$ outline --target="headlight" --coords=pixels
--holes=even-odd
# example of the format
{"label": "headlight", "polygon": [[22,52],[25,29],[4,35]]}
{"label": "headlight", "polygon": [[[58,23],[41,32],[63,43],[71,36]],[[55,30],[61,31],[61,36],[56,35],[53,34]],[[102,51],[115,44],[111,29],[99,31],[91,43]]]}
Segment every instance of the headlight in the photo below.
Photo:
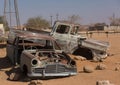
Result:
{"label": "headlight", "polygon": [[32,59],[31,64],[33,66],[37,66],[39,62],[37,59]]}

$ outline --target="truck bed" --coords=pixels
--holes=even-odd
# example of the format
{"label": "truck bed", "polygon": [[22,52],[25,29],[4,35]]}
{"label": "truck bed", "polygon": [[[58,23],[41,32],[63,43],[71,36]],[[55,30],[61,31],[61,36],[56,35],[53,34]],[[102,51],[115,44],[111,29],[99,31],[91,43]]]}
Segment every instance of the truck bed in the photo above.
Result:
{"label": "truck bed", "polygon": [[83,47],[85,47],[93,49],[102,51],[106,51],[108,49],[109,45],[109,43],[104,41],[102,41],[91,39],[85,39],[87,40],[83,40],[82,43],[81,43]]}

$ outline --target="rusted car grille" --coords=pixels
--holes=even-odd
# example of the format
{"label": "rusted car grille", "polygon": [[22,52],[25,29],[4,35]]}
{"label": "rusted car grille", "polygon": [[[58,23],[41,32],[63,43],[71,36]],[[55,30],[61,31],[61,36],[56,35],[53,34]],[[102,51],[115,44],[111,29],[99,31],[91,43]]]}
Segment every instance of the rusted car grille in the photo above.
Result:
{"label": "rusted car grille", "polygon": [[59,73],[66,72],[66,67],[63,65],[58,64],[54,65],[48,65],[45,70],[45,73]]}
{"label": "rusted car grille", "polygon": [[41,73],[42,74],[44,69],[42,68],[35,68],[35,71],[33,72],[37,73]]}
{"label": "rusted car grille", "polygon": [[54,64],[52,65],[47,65],[46,68],[35,68],[35,71],[33,72],[37,73],[41,73],[42,75],[43,71],[46,73],[57,73],[70,72],[76,72],[76,68],[68,68],[63,65],[59,64]]}

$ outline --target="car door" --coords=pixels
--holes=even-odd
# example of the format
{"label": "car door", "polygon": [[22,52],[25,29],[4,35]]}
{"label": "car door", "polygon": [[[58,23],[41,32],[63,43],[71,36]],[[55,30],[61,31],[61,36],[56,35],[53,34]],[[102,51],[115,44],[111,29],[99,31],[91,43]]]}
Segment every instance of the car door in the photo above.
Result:
{"label": "car door", "polygon": [[7,54],[8,57],[13,64],[16,64],[17,60],[16,57],[18,53],[18,43],[17,45],[18,41],[18,38],[13,31],[10,31],[8,37],[6,50]]}
{"label": "car door", "polygon": [[57,29],[56,28],[56,32],[52,35],[56,40],[59,45],[60,45],[61,49],[65,51],[65,52],[69,52],[68,48],[69,38],[68,40],[69,36],[69,31],[70,27],[65,25],[59,25]]}
{"label": "car door", "polygon": [[69,36],[69,41],[70,39],[69,45],[69,49],[71,53],[76,49],[77,49],[78,45],[78,41],[79,35],[78,37],[77,32],[79,27],[78,26],[75,26],[71,27],[71,28]]}
{"label": "car door", "polygon": [[78,37],[75,35],[69,35],[69,41],[70,39],[69,46],[70,53],[72,53],[74,50],[75,49],[78,47]]}
{"label": "car door", "polygon": [[15,38],[11,36],[8,36],[7,44],[6,51],[7,51],[7,55],[10,60],[14,65],[15,61],[15,57],[14,59],[15,54],[14,56],[15,52],[15,48],[14,41],[15,43]]}

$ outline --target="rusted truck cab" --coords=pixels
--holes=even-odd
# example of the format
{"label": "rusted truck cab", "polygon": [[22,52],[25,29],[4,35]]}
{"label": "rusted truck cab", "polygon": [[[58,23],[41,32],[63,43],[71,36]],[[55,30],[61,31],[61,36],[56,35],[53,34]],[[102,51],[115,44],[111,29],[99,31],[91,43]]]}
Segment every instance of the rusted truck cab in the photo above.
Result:
{"label": "rusted truck cab", "polygon": [[79,24],[75,24],[68,22],[60,21],[56,21],[50,34],[52,36],[53,36],[60,45],[65,52],[77,55],[81,55],[87,58],[88,59],[93,59],[97,61],[101,61],[100,60],[107,57],[107,52],[106,52],[109,46],[109,42],[101,41],[92,39],[88,39],[88,38],[83,36],[79,34],[78,33],[79,28],[80,30],[80,26]]}

